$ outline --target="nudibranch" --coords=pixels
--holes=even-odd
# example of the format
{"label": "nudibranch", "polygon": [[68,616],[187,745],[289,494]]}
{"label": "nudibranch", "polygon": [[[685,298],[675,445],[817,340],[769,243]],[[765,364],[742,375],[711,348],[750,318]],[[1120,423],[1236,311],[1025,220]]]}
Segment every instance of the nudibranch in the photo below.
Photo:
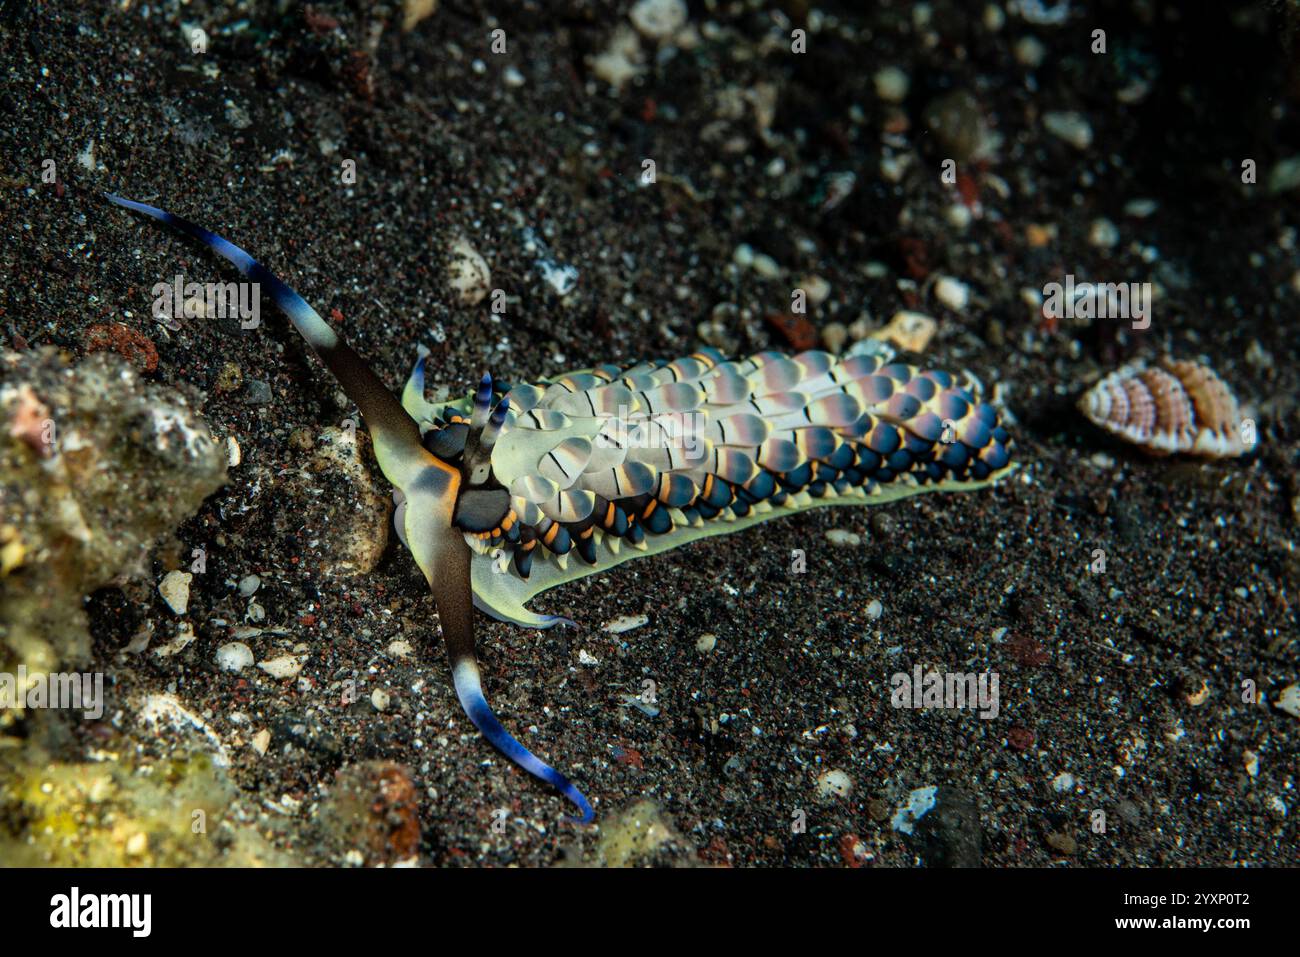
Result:
{"label": "nudibranch", "polygon": [[528,610],[527,602],[543,591],[639,557],[822,505],[874,505],[925,491],[979,489],[1010,471],[1010,438],[995,407],[981,400],[978,382],[868,354],[840,358],[817,350],[790,356],[768,351],[731,361],[709,347],[677,360],[598,366],[534,384],[509,384],[485,375],[474,394],[440,407],[426,400],[424,384],[427,350],[421,352],[399,400],[346,342],[305,300],[240,248],[199,226],[152,206],[108,194],[111,202],[161,221],[202,242],[262,286],[337,379],[363,415],[380,469],[394,488],[396,530],[426,579],[436,603],[457,696],[468,717],[488,740],[521,768],[564,793],[590,822],[594,815],[588,800],[566,777],[536,757],[501,725],[485,699],[474,649],[473,608],[499,619],[535,629],[572,621]]}

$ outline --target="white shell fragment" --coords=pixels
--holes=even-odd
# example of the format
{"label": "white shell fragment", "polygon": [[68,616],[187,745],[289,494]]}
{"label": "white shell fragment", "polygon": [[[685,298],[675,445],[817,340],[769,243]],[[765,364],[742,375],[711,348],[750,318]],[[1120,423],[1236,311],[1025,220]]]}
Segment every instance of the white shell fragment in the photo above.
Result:
{"label": "white shell fragment", "polygon": [[606,623],[603,630],[612,634],[618,634],[638,628],[648,623],[649,617],[641,614],[634,616],[622,616]]}
{"label": "white shell fragment", "polygon": [[255,660],[254,655],[249,646],[241,642],[235,641],[221,645],[216,651],[215,660],[218,667],[225,671],[237,672],[254,664]]}
{"label": "white shell fragment", "polygon": [[284,655],[258,663],[258,667],[274,678],[280,679],[296,677],[301,671],[306,661],[306,655]]}
{"label": "white shell fragment", "polygon": [[1300,719],[1300,684],[1293,684],[1283,689],[1276,704],[1276,708],[1293,717]]}
{"label": "white shell fragment", "polygon": [[159,584],[159,592],[161,596],[174,613],[178,615],[184,615],[187,610],[191,583],[193,576],[190,572],[172,571],[164,576]]}
{"label": "white shell fragment", "polygon": [[1246,426],[1239,404],[1225,383],[1208,366],[1186,361],[1165,361],[1161,368],[1130,367],[1109,374],[1080,398],[1079,409],[1095,425],[1158,456],[1183,453],[1211,458],[1228,458],[1243,455],[1254,447],[1253,422]]}
{"label": "white shell fragment", "polygon": [[962,281],[950,276],[942,276],[935,283],[934,292],[935,296],[940,302],[953,311],[963,311],[970,303],[970,287]]}
{"label": "white shell fragment", "polygon": [[454,294],[455,299],[460,305],[470,306],[481,302],[487,295],[491,287],[491,275],[487,262],[468,241],[462,238],[452,243],[450,259],[447,269],[447,281]]}
{"label": "white shell fragment", "polygon": [[167,658],[180,653],[197,639],[189,622],[182,622],[178,625],[176,637],[172,641],[154,648],[154,654],[161,658]]}

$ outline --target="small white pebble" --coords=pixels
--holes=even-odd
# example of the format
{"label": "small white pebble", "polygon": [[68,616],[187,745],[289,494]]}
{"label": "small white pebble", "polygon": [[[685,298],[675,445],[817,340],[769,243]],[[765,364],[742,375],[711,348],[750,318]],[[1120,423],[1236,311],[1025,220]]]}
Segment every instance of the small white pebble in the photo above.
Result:
{"label": "small white pebble", "polygon": [[846,772],[836,769],[832,769],[822,773],[817,780],[817,790],[820,797],[824,799],[848,797],[852,791],[852,780]]}
{"label": "small white pebble", "polygon": [[395,657],[404,658],[409,656],[413,653],[413,649],[410,643],[404,639],[397,639],[389,643],[386,650],[389,654]]}
{"label": "small white pebble", "polygon": [[1255,752],[1246,749],[1243,755],[1243,761],[1246,772],[1252,777],[1258,777],[1260,764],[1259,759],[1259,755]]}
{"label": "small white pebble", "polygon": [[969,303],[970,295],[970,287],[960,280],[947,276],[942,276],[937,281],[934,288],[935,297],[947,307],[955,311],[963,311]]}
{"label": "small white pebble", "polygon": [[826,531],[825,536],[831,544],[840,547],[855,547],[861,545],[861,536],[851,531],[840,529],[831,529]]}
{"label": "small white pebble", "polygon": [[815,307],[820,305],[830,296],[831,286],[827,280],[818,275],[808,275],[798,282],[798,287],[804,290],[806,294],[808,305]]}
{"label": "small white pebble", "polygon": [[629,17],[638,32],[647,38],[662,41],[676,33],[687,23],[689,12],[685,0],[638,0],[629,13]]}
{"label": "small white pebble", "polygon": [[1119,243],[1120,237],[1118,229],[1113,222],[1105,218],[1098,218],[1091,223],[1088,240],[1091,245],[1098,248],[1112,248]]}
{"label": "small white pebble", "polygon": [[239,594],[243,597],[251,597],[258,589],[261,583],[260,578],[254,574],[250,574],[241,579],[238,585]]}
{"label": "small white pebble", "polygon": [[906,98],[910,85],[910,79],[907,73],[897,67],[889,66],[878,70],[872,78],[877,96],[884,101],[892,103],[900,103]]}
{"label": "small white pebble", "polygon": [[269,747],[271,738],[271,734],[269,730],[263,729],[253,736],[251,740],[251,747],[261,755],[265,755]]}
{"label": "small white pebble", "polygon": [[391,696],[387,691],[377,688],[372,693],[370,697],[372,706],[378,711],[383,712],[387,710],[391,703]]}
{"label": "small white pebble", "polygon": [[451,247],[446,274],[448,286],[453,290],[455,301],[464,306],[476,305],[486,297],[491,287],[491,276],[489,267],[484,259],[466,239],[455,240]]}
{"label": "small white pebble", "polygon": [[1158,208],[1158,204],[1155,200],[1144,198],[1140,198],[1132,200],[1125,204],[1124,211],[1127,216],[1140,219],[1149,217],[1155,213]]}
{"label": "small white pebble", "polygon": [[1088,119],[1076,111],[1049,111],[1043,115],[1043,125],[1049,132],[1078,149],[1085,150],[1089,148],[1093,139],[1093,131]]}
{"label": "small white pebble", "polygon": [[697,652],[704,654],[711,652],[716,647],[717,639],[716,635],[711,633],[706,633],[699,636],[695,645]]}
{"label": "small white pebble", "polygon": [[578,656],[579,664],[585,667],[593,667],[599,664],[599,660],[584,649],[580,649]]}
{"label": "small white pebble", "polygon": [[883,614],[883,605],[881,601],[874,599],[867,605],[865,612],[868,618],[873,621],[878,620]]}
{"label": "small white pebble", "polygon": [[1054,778],[1052,783],[1055,791],[1062,793],[1073,790],[1075,786],[1075,780],[1070,772],[1062,772]]}
{"label": "small white pebble", "polygon": [[1041,65],[1046,55],[1046,48],[1038,39],[1032,36],[1024,36],[1014,44],[1014,56],[1018,63],[1031,69],[1035,69]]}
{"label": "small white pebble", "polygon": [[754,256],[752,267],[753,271],[763,278],[770,279],[780,278],[781,273],[781,269],[774,258],[766,254],[760,253]]}

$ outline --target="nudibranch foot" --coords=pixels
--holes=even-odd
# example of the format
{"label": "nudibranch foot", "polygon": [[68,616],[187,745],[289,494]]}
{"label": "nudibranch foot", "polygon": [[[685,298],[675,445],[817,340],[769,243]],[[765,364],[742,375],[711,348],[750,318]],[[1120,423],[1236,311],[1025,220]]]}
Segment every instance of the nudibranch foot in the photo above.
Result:
{"label": "nudibranch foot", "polygon": [[557,626],[576,627],[576,622],[572,619],[561,615],[536,613],[527,608],[521,603],[495,603],[482,592],[476,591],[474,602],[476,608],[495,619],[521,627],[546,630]]}

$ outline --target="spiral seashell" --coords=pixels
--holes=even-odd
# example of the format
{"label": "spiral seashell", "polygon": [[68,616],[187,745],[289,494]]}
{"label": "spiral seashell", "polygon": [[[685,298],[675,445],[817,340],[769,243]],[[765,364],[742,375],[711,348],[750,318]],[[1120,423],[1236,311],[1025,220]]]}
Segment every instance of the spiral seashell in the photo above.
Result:
{"label": "spiral seashell", "polygon": [[1107,375],[1080,398],[1079,409],[1092,423],[1154,455],[1188,454],[1214,458],[1234,458],[1252,450],[1254,442],[1243,442],[1241,406],[1228,387],[1210,368],[1194,362],[1165,360],[1159,368],[1128,367]]}

